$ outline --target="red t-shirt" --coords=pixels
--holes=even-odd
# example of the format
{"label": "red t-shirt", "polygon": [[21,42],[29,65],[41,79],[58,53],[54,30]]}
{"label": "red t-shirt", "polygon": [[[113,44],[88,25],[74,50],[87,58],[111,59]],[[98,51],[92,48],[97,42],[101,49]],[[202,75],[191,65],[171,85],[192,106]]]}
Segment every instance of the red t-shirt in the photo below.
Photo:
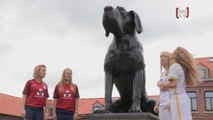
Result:
{"label": "red t-shirt", "polygon": [[28,80],[26,84],[22,93],[23,94],[27,95],[25,106],[26,105],[34,107],[44,107],[46,102],[46,98],[48,98],[49,97],[48,88],[47,84],[43,82],[40,83],[35,81],[33,78],[32,80]]}
{"label": "red t-shirt", "polygon": [[71,90],[71,89],[70,85],[64,85],[64,87],[63,91],[58,90],[60,89],[59,85],[56,85],[54,92],[53,98],[58,100],[56,108],[58,108],[69,111],[75,111],[75,98],[79,98],[79,93],[78,88],[75,84],[74,87],[75,85],[74,89]]}

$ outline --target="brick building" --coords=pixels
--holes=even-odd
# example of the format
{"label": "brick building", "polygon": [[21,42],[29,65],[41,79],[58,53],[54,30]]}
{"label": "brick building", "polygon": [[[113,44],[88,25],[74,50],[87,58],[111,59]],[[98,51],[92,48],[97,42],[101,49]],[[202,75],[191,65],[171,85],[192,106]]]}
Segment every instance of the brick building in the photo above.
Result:
{"label": "brick building", "polygon": [[191,108],[192,112],[193,120],[213,120],[213,57],[207,57],[203,58],[196,58],[197,62],[198,62],[199,68],[201,74],[201,78],[203,81],[201,84],[194,88],[190,87],[187,88],[187,93],[190,98],[191,102]]}
{"label": "brick building", "polygon": [[17,97],[12,96],[0,93],[0,120],[22,120],[21,117],[21,99]]}

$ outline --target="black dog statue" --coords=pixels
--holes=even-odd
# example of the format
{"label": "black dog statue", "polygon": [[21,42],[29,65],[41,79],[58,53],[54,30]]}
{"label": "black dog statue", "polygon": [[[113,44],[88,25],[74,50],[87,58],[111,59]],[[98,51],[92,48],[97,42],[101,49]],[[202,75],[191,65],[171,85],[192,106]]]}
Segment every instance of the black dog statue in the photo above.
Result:
{"label": "black dog statue", "polygon": [[[153,112],[153,108],[155,104],[155,101],[149,100],[147,96],[145,85],[145,66],[143,54],[143,48],[141,44],[136,36],[136,30],[139,35],[143,30],[139,17],[136,12],[132,11],[127,12],[123,7],[117,6],[115,9],[111,6],[107,6],[104,8],[103,21],[102,20],[106,33],[106,37],[108,37],[110,32],[115,36],[110,46],[106,55],[104,66],[105,74],[105,107],[104,111],[107,112],[118,113],[131,112],[135,113],[136,112]],[[112,95],[113,85],[114,83],[120,95],[120,99],[116,101],[112,102]]]}

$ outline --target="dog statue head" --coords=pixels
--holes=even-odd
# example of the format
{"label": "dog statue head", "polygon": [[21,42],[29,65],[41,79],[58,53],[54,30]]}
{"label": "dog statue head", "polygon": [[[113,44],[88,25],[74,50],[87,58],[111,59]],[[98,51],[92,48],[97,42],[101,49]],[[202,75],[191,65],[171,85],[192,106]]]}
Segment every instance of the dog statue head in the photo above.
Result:
{"label": "dog statue head", "polygon": [[103,20],[102,22],[106,32],[105,36],[108,37],[109,35],[109,33],[111,33],[115,35],[121,36],[125,34],[127,34],[131,35],[135,34],[135,32],[136,30],[138,34],[142,32],[143,30],[140,19],[136,12],[132,11],[132,10],[128,12],[122,7],[118,6],[115,8],[114,8],[111,6],[106,6],[104,9]]}

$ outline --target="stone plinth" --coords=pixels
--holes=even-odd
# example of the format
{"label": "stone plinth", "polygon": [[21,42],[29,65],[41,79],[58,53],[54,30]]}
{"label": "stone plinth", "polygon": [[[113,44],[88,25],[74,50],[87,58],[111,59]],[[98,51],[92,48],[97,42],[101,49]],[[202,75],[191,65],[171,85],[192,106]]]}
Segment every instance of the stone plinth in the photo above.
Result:
{"label": "stone plinth", "polygon": [[108,113],[106,114],[93,114],[85,115],[81,115],[79,120],[159,120],[158,116],[154,115],[151,113]]}

